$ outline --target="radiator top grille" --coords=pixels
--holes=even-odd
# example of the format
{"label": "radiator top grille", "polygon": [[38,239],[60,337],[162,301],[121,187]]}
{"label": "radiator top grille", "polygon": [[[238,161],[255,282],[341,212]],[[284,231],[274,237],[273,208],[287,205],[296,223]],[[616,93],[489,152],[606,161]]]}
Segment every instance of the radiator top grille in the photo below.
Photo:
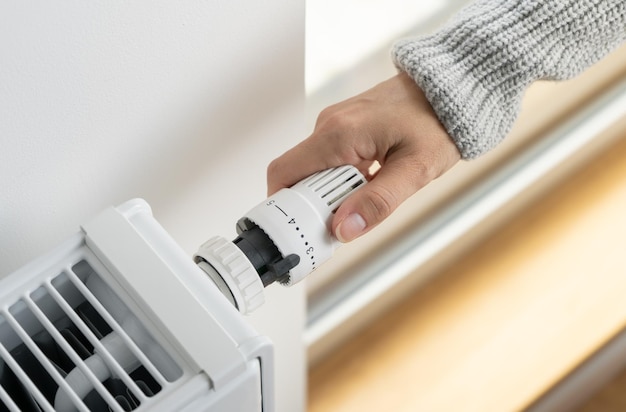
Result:
{"label": "radiator top grille", "polygon": [[22,291],[15,300],[0,304],[0,411],[129,411],[137,409],[148,400],[181,377],[183,373],[181,368],[155,339],[141,322],[107,284],[86,259],[81,259],[52,276],[43,278],[38,286]]}

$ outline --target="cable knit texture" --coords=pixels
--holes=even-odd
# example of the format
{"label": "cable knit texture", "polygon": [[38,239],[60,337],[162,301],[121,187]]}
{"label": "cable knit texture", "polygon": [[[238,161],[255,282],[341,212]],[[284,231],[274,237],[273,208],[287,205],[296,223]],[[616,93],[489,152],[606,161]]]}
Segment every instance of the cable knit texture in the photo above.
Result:
{"label": "cable knit texture", "polygon": [[463,158],[468,159],[477,157],[494,147],[508,134],[518,113],[524,91],[535,80],[564,80],[577,75],[614,49],[626,39],[626,0],[479,0],[465,8],[448,24],[436,33],[422,38],[402,40],[394,45],[392,54],[395,65],[409,74],[424,92],[441,121],[456,144]]}

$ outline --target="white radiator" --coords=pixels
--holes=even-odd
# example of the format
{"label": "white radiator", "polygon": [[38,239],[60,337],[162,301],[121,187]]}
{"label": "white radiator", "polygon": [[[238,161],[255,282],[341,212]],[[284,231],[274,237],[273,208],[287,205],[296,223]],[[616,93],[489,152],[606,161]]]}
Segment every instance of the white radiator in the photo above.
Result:
{"label": "white radiator", "polygon": [[54,250],[0,281],[0,410],[17,411],[273,411],[273,349],[269,339],[256,333],[207,276],[180,248],[152,216],[149,206],[143,200],[133,200],[117,208],[109,208],[83,226],[81,232]]}
{"label": "white radiator", "polygon": [[47,255],[33,262],[0,282],[0,411],[179,411],[274,412],[273,349],[271,341],[250,327],[241,313],[248,313],[264,303],[264,287],[274,283],[292,285],[305,277],[330,257],[339,244],[328,231],[333,212],[348,196],[367,182],[357,169],[347,165],[316,173],[290,188],[282,189],[249,211],[237,224],[238,237],[231,242],[217,235],[202,245],[193,259],[185,254],[153,217],[149,206],[144,200],[132,200],[117,208],[109,208],[82,227],[81,233]]}

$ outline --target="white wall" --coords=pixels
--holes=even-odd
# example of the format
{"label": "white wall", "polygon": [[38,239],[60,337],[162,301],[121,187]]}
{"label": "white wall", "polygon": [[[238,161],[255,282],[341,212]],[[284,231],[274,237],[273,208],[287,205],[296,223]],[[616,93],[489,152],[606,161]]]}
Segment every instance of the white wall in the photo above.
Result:
{"label": "white wall", "polygon": [[[265,198],[265,167],[270,160],[303,138],[303,92],[304,2],[281,0],[254,2],[240,0],[218,1],[55,1],[34,0],[1,3],[0,17],[0,276],[6,275],[78,230],[80,225],[103,208],[137,196],[147,199],[157,218],[190,255],[211,235],[235,236],[234,225],[242,213]],[[304,321],[304,294],[302,288],[268,288],[267,304],[250,321],[275,341],[277,358],[278,411],[303,411],[305,370],[301,334]]]}

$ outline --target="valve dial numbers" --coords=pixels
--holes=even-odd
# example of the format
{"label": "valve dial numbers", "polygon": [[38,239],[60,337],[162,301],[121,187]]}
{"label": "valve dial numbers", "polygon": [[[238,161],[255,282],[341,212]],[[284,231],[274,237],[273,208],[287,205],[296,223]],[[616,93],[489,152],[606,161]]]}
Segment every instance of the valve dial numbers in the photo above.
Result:
{"label": "valve dial numbers", "polygon": [[266,206],[275,208],[278,211],[285,217],[285,223],[290,226],[290,230],[293,230],[299,234],[299,239],[302,245],[304,245],[304,252],[307,256],[311,264],[311,270],[316,270],[315,247],[310,244],[305,235],[301,230],[300,225],[298,225],[296,218],[291,216],[282,208],[277,204],[275,199],[267,201]]}

